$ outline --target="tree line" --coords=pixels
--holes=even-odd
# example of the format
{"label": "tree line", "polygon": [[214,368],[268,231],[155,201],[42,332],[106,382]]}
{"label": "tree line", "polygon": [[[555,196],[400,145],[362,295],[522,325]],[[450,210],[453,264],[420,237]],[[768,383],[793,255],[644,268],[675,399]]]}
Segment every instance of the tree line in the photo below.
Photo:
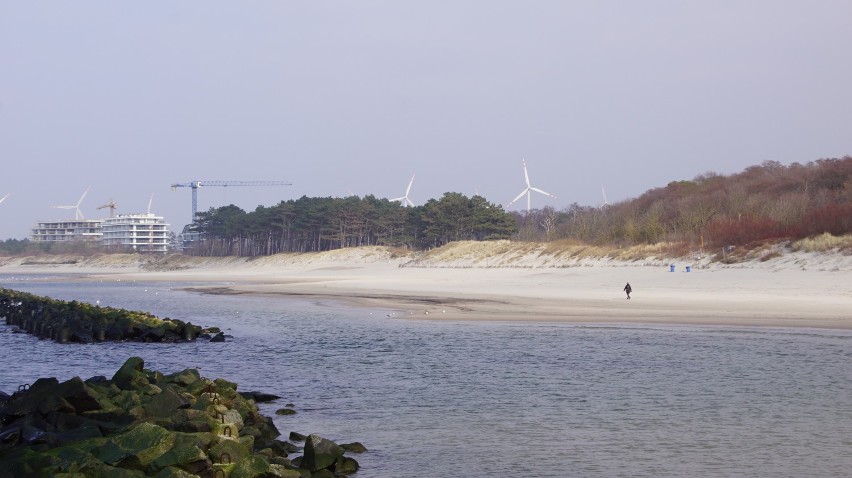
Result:
{"label": "tree line", "polygon": [[206,256],[234,255],[248,257],[268,255],[284,252],[311,252],[370,245],[412,248],[438,247],[451,241],[499,239],[510,238],[517,232],[517,221],[500,206],[489,202],[480,196],[468,197],[459,193],[446,193],[439,199],[431,199],[423,206],[405,207],[396,202],[371,196],[362,197],[330,198],[303,197],[295,200],[283,201],[272,207],[259,206],[249,213],[232,204],[199,213],[193,230],[201,236],[187,248],[184,253]]}
{"label": "tree line", "polygon": [[[509,212],[479,196],[468,197],[459,193],[448,193],[421,206],[404,207],[397,202],[374,197],[320,198],[303,197],[247,212],[231,204],[199,213],[195,228],[200,238],[184,251],[188,254],[210,256],[259,256],[287,252],[310,252],[357,246],[376,245],[420,249],[440,246],[452,241],[503,239],[544,242],[562,240],[605,246],[614,246],[674,242],[693,248],[741,245],[777,239],[799,239],[827,232],[836,235],[852,234],[852,156],[789,164],[768,161],[728,176],[709,172],[647,191],[639,197],[604,206],[582,206],[575,203],[561,210],[547,207],[526,212]],[[9,254],[76,252],[86,244],[52,244],[11,239],[0,242],[0,253]]]}

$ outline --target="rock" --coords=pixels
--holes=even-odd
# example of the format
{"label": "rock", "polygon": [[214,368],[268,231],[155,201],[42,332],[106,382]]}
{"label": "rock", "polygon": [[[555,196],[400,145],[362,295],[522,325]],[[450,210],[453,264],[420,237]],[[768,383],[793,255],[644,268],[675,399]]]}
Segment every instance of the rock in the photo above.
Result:
{"label": "rock", "polygon": [[296,414],[296,411],[292,409],[288,408],[284,408],[276,410],[276,415],[292,415]]}
{"label": "rock", "polygon": [[327,469],[323,469],[312,473],[310,478],[335,478],[335,477],[334,473]]}
{"label": "rock", "polygon": [[270,472],[270,465],[266,460],[259,456],[253,455],[244,458],[236,462],[235,466],[232,469],[229,478],[257,478],[261,477],[265,478]]}
{"label": "rock", "polygon": [[349,474],[357,472],[360,467],[357,461],[351,458],[344,456],[340,456],[335,463],[334,468],[334,472],[337,474]]}
{"label": "rock", "polygon": [[212,462],[224,464],[235,463],[251,455],[252,450],[253,440],[235,440],[222,437],[216,437],[208,450],[208,455]]}
{"label": "rock", "polygon": [[63,383],[57,383],[55,379],[48,381],[37,380],[28,391],[16,395],[9,403],[5,410],[6,415],[23,416],[38,410],[43,416],[55,411],[66,413],[82,413],[88,411],[101,409],[97,393],[77,376]]}
{"label": "rock", "polygon": [[339,445],[347,452],[358,453],[363,453],[367,451],[365,446],[359,442],[352,442],[354,443],[343,444]]}
{"label": "rock", "polygon": [[310,434],[305,441],[304,454],[300,466],[313,472],[330,467],[336,463],[338,457],[340,457],[344,454],[344,450],[332,441],[323,438],[315,434]]}
{"label": "rock", "polygon": [[273,394],[261,392],[251,391],[245,392],[239,392],[242,397],[246,399],[253,399],[257,403],[262,403],[269,402],[280,399],[281,397]]}
{"label": "rock", "polygon": [[0,450],[11,448],[18,445],[22,440],[22,431],[20,425],[10,425],[0,430]]}
{"label": "rock", "polygon": [[153,424],[143,422],[126,432],[109,438],[97,451],[96,456],[106,464],[143,471],[147,469],[149,464],[167,452],[175,445],[176,435],[163,428]]}
{"label": "rock", "polygon": [[[110,381],[102,377],[83,382],[79,377],[60,383],[54,379],[39,379],[27,390],[25,386],[0,406],[0,422],[5,425],[0,431],[0,478],[24,476],[47,477],[98,476],[124,478],[151,476],[182,478],[193,476],[211,478],[222,472],[227,476],[312,478],[316,476],[343,476],[358,467],[357,462],[343,456],[343,448],[316,435],[309,437],[303,456],[291,461],[287,455],[301,450],[298,446],[276,439],[280,435],[271,419],[258,412],[253,392],[250,398],[237,392],[237,384],[221,379],[212,381],[202,378],[194,368],[168,375],[146,370],[142,358],[134,357],[125,362]],[[300,462],[312,466],[312,470],[294,468]],[[224,437],[226,426],[231,429]]]}
{"label": "rock", "polygon": [[295,432],[290,432],[289,437],[290,440],[297,441],[305,441],[307,437],[305,435]]}
{"label": "rock", "polygon": [[189,473],[185,471],[178,468],[172,467],[168,467],[161,470],[153,478],[197,478],[199,475]]}
{"label": "rock", "polygon": [[200,379],[200,375],[197,369],[185,369],[183,371],[168,375],[164,377],[164,380],[171,383],[174,383],[183,387],[186,387],[194,383]]}
{"label": "rock", "polygon": [[142,373],[144,369],[144,360],[139,357],[132,357],[127,360],[117,372],[113,375],[112,380],[117,386],[125,390],[129,390],[133,382],[137,375]]}
{"label": "rock", "polygon": [[143,405],[146,416],[151,417],[169,417],[175,415],[178,409],[188,403],[184,398],[176,393],[172,388],[167,386],[161,393],[154,395],[150,401]]}
{"label": "rock", "polygon": [[196,474],[211,469],[212,463],[208,458],[207,453],[195,445],[194,441],[191,436],[178,434],[174,445],[168,450],[150,463],[148,467],[148,472],[157,471],[169,467],[175,467],[183,470],[189,473]]}
{"label": "rock", "polygon": [[225,342],[225,335],[223,332],[219,332],[208,341],[211,342]]}

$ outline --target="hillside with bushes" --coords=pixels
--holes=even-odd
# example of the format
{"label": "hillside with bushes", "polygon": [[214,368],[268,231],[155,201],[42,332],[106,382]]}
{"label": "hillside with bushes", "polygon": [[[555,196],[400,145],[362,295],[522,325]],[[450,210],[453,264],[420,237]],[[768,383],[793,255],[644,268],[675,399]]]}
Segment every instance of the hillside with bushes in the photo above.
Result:
{"label": "hillside with bushes", "polygon": [[574,204],[560,211],[546,208],[517,216],[519,231],[514,238],[526,241],[547,241],[571,239],[582,243],[606,246],[625,246],[666,242],[682,244],[686,248],[740,246],[767,241],[788,239],[795,240],[827,233],[838,236],[852,233],[852,156],[838,159],[822,159],[805,164],[794,163],[787,166],[771,160],[729,176],[708,172],[690,180],[674,181],[663,187],[650,190],[637,198],[601,207],[590,207]]}

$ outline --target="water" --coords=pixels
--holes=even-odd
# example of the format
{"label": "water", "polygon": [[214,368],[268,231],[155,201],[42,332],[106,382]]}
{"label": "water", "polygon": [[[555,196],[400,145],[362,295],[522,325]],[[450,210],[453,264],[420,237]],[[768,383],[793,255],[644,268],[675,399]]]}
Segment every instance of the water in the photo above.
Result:
{"label": "water", "polygon": [[[74,299],[140,310],[225,329],[235,338],[227,343],[59,345],[0,328],[0,346],[3,350],[0,389],[9,392],[41,375],[66,379],[75,376],[111,375],[131,355],[144,357],[147,368],[170,372],[196,366],[208,378],[220,377],[239,383],[241,390],[259,390],[283,396],[279,403],[260,405],[263,412],[274,417],[280,432],[316,433],[338,442],[362,441],[370,452],[354,456],[362,466],[358,478],[439,477],[618,477],[848,476],[852,463],[852,334],[845,331],[700,327],[602,326],[569,324],[453,323],[387,318],[389,311],[275,297],[212,296],[178,290],[188,284],[125,282],[32,281],[5,276],[0,285],[67,300]],[[295,403],[296,416],[278,417],[273,411],[287,403]]]}

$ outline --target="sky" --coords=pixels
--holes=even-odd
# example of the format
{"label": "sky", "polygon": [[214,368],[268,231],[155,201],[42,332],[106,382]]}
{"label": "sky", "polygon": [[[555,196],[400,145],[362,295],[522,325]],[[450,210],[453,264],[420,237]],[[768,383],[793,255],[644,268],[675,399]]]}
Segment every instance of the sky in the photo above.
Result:
{"label": "sky", "polygon": [[[359,196],[400,197],[416,173],[409,198],[418,206],[449,191],[481,196],[504,206],[525,188],[522,160],[527,162],[532,185],[558,197],[532,196],[532,208],[602,204],[604,187],[609,204],[638,196],[647,190],[711,171],[728,175],[768,160],[789,164],[852,154],[852,3],[847,0],[589,1],[418,0],[408,1],[223,1],[64,2],[0,0],[0,197],[11,194],[0,206],[0,238],[25,238],[36,221],[73,219],[75,212],[51,207],[74,204],[90,188],[80,207],[86,218],[107,217],[108,209],[96,209],[114,199],[119,214],[146,212],[153,193],[151,212],[164,216],[177,233],[191,218],[190,188],[171,189],[170,184],[201,180],[292,182],[290,186],[200,188],[199,210],[234,204],[248,211],[298,197]],[[525,210],[524,199],[508,209]]]}

